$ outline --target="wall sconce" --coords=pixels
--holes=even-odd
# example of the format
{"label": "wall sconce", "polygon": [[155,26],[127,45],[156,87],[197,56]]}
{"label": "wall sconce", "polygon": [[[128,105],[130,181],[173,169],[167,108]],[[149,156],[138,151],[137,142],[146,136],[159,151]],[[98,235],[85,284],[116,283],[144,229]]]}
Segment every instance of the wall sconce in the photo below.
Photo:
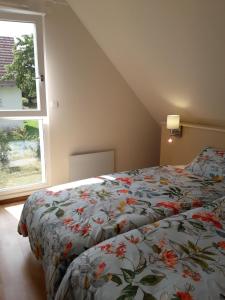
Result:
{"label": "wall sconce", "polygon": [[172,143],[173,141],[173,137],[181,137],[182,135],[182,126],[180,126],[180,116],[178,115],[168,115],[167,118],[167,129],[171,130],[170,131],[170,138],[168,140],[169,143]]}

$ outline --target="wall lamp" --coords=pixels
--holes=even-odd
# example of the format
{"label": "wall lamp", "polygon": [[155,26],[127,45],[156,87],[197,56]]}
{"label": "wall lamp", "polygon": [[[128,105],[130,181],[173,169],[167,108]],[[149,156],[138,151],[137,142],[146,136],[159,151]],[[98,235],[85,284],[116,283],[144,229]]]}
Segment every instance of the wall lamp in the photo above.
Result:
{"label": "wall lamp", "polygon": [[181,137],[182,135],[182,126],[180,126],[180,116],[178,115],[167,115],[167,121],[166,125],[168,130],[170,130],[170,136],[168,140],[169,143],[172,143],[173,141],[173,137]]}

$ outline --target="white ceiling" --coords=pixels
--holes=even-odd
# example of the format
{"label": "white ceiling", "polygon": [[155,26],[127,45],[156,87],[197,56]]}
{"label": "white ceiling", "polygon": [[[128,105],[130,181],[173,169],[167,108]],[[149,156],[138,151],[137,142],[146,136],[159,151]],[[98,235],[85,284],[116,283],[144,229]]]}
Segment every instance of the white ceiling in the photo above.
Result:
{"label": "white ceiling", "polygon": [[159,122],[164,120],[167,114],[181,113],[182,121],[214,125],[225,126],[225,0],[67,0],[80,19],[139,98],[145,105],[153,117]]}

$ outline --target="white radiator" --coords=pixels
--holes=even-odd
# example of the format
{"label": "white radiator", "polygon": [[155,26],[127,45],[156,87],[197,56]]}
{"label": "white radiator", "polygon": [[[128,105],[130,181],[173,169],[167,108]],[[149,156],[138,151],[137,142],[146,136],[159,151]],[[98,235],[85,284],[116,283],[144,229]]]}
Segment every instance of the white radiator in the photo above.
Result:
{"label": "white radiator", "polygon": [[113,173],[115,164],[114,163],[114,151],[112,150],[108,151],[93,153],[75,155],[71,155],[69,159],[69,161],[70,181],[72,181],[94,177],[99,176],[105,174]]}

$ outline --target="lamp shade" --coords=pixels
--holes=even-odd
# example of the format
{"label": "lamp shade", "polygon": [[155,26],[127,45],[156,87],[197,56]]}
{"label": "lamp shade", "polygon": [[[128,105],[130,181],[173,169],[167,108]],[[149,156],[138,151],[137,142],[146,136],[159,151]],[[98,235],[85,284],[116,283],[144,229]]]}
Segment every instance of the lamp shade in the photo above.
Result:
{"label": "lamp shade", "polygon": [[168,115],[167,118],[167,129],[173,130],[174,129],[179,129],[180,125],[180,116],[178,115]]}

